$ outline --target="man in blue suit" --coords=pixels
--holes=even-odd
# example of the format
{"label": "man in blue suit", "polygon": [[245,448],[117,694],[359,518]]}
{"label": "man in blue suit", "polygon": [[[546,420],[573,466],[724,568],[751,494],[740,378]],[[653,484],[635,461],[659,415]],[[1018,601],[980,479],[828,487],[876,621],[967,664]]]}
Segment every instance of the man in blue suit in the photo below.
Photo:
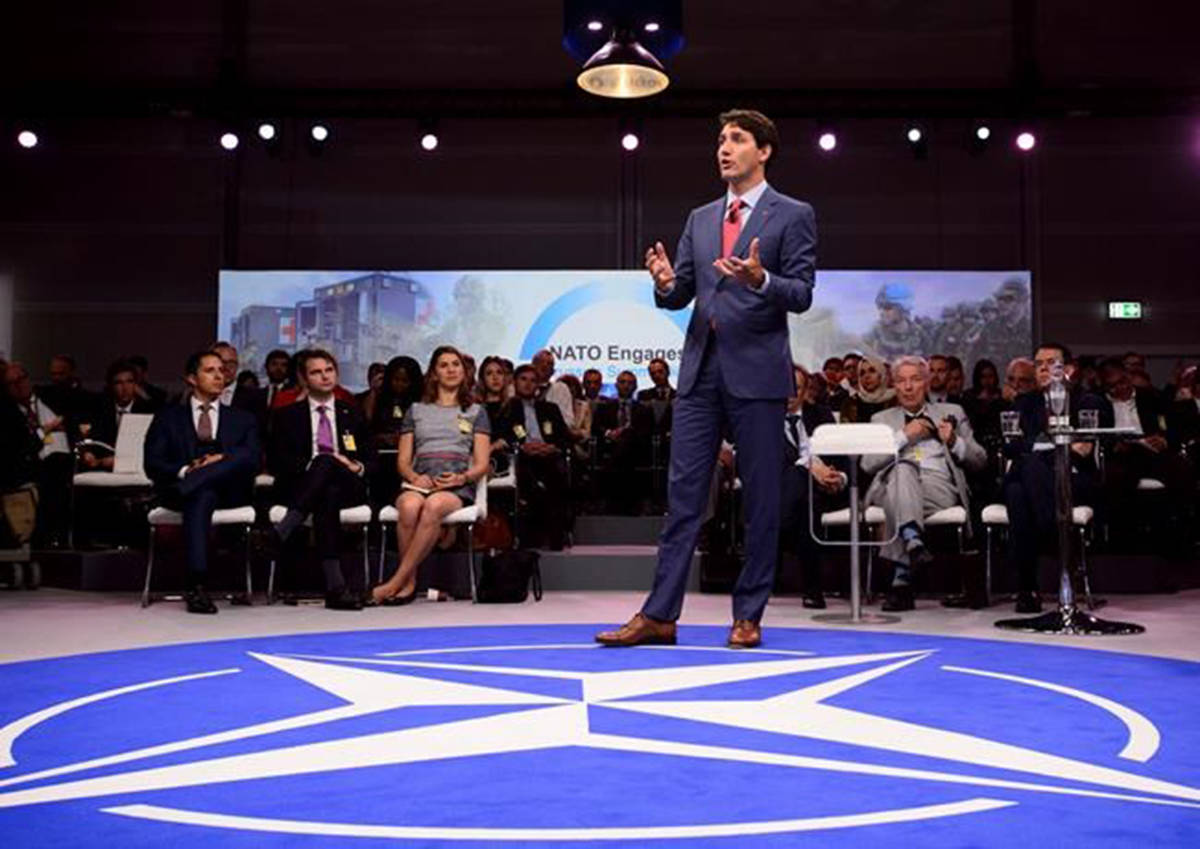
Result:
{"label": "man in blue suit", "polygon": [[185,368],[185,379],[192,391],[185,403],[162,408],[151,422],[144,448],[144,466],[162,506],[182,512],[188,572],[187,612],[216,614],[217,610],[204,589],[208,555],[208,532],[214,510],[251,504],[254,478],[261,460],[255,415],[219,402],[225,384],[220,356],[210,350],[190,355]]}
{"label": "man in blue suit", "polygon": [[786,314],[804,312],[811,304],[815,265],[816,227],[812,206],[775,192],[765,181],[766,166],[780,148],[776,126],[758,111],[734,110],[720,115],[717,155],[720,176],[728,185],[726,196],[690,212],[672,264],[661,242],[647,251],[645,265],[653,279],[658,306],[678,310],[695,303],[684,346],[673,425],[668,494],[668,517],[661,535],[654,586],[641,611],[619,629],[598,634],[596,640],[604,645],[673,644],[688,574],[709,491],[714,464],[723,431],[731,432],[738,451],[738,470],[744,486],[747,525],[745,563],[733,592],[733,623],[728,645],[746,649],[761,643],[760,621],[770,593],[776,568],[784,445],[783,421],[786,398],[795,393]]}

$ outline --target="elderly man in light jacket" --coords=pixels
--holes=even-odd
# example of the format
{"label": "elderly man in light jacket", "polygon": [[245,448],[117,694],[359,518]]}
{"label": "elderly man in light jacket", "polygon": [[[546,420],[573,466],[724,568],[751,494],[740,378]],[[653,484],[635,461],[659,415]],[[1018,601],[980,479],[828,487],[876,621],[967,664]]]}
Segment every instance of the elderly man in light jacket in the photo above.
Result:
{"label": "elderly man in light jacket", "polygon": [[900,462],[894,464],[889,456],[869,455],[862,457],[862,469],[876,476],[867,492],[866,503],[883,507],[888,516],[888,536],[896,528],[896,540],[881,551],[881,556],[894,562],[893,583],[882,609],[898,611],[914,609],[911,569],[932,560],[923,540],[924,518],[940,510],[957,505],[970,509],[965,470],[976,471],[986,465],[986,452],[975,440],[965,412],[958,404],[929,402],[927,396],[929,369],[927,361],[917,356],[903,356],[894,362],[892,372],[898,405],[875,414],[870,421],[885,424],[894,430]]}

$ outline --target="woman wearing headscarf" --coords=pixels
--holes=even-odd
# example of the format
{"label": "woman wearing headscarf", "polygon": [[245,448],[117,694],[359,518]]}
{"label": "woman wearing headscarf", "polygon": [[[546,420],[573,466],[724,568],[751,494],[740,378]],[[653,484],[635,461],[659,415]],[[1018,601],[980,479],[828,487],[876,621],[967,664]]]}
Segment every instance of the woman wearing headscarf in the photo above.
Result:
{"label": "woman wearing headscarf", "polygon": [[848,399],[842,406],[840,420],[844,423],[861,423],[870,422],[872,416],[879,411],[895,405],[895,391],[887,384],[887,369],[882,359],[872,356],[865,356],[858,363],[858,394]]}

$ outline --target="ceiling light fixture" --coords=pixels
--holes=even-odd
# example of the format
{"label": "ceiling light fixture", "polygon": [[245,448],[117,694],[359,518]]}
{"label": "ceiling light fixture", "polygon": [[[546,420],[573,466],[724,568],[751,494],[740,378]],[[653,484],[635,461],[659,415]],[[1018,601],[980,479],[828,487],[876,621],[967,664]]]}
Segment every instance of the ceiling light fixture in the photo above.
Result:
{"label": "ceiling light fixture", "polygon": [[662,92],[669,84],[669,79],[662,65],[656,57],[637,42],[629,30],[614,31],[613,37],[586,62],[577,78],[577,84],[584,90],[598,96],[621,99],[630,99],[651,96]]}

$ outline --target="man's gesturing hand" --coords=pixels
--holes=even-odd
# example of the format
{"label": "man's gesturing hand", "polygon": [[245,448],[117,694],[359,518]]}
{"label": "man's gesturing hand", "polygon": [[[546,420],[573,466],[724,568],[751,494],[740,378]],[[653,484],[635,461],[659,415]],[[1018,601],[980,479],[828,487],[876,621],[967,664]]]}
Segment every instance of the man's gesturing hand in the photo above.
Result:
{"label": "man's gesturing hand", "polygon": [[760,260],[759,249],[759,241],[757,237],[750,242],[748,257],[744,260],[735,256],[715,259],[713,265],[722,275],[730,277],[743,284],[756,288],[760,287],[765,279],[765,272]]}
{"label": "man's gesturing hand", "polygon": [[665,289],[676,279],[673,267],[661,242],[656,242],[654,246],[648,249],[645,256],[645,266],[653,278],[655,285],[658,289]]}

